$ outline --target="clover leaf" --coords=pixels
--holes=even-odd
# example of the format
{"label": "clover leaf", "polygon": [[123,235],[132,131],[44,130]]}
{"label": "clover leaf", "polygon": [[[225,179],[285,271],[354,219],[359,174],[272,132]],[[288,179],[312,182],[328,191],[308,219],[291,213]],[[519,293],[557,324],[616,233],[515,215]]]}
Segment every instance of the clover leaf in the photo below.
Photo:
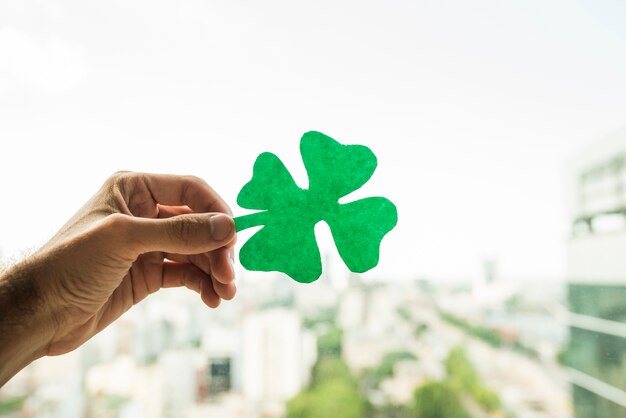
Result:
{"label": "clover leaf", "polygon": [[320,132],[308,132],[303,135],[300,144],[300,151],[309,179],[308,190],[298,187],[287,169],[276,155],[266,152],[259,155],[254,165],[252,178],[241,190],[237,198],[240,207],[262,211],[235,218],[237,231],[263,225],[241,248],[240,261],[245,269],[259,271],[279,271],[285,273],[298,282],[309,283],[319,278],[322,271],[321,257],[314,232],[315,223],[325,221],[329,226],[340,256],[352,272],[364,272],[378,265],[380,244],[383,238],[397,223],[397,210],[393,203],[383,197],[370,197],[343,204],[337,200],[358,189],[370,179],[377,166],[376,157],[369,148],[361,145],[343,145]]}

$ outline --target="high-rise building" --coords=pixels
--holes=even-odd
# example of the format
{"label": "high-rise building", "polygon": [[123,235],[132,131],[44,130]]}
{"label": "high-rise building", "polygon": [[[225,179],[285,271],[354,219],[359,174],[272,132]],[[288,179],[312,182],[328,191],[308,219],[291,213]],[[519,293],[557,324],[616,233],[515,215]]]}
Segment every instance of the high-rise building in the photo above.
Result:
{"label": "high-rise building", "polygon": [[626,418],[626,128],[613,134],[594,145],[572,163],[570,168],[572,233],[568,246],[568,293],[570,341],[566,356],[572,390],[575,418]]}
{"label": "high-rise building", "polygon": [[239,391],[241,382],[241,330],[237,328],[218,323],[214,323],[205,326],[205,330],[202,340],[202,352],[207,360],[206,370],[202,379],[206,386],[206,396],[214,398],[232,390]]}
{"label": "high-rise building", "polygon": [[244,320],[242,346],[243,350],[242,367],[243,374],[242,385],[243,392],[248,398],[266,402],[283,402],[294,396],[307,385],[312,367],[316,359],[316,340],[314,335],[302,327],[301,319],[295,311],[277,308],[251,314]]}

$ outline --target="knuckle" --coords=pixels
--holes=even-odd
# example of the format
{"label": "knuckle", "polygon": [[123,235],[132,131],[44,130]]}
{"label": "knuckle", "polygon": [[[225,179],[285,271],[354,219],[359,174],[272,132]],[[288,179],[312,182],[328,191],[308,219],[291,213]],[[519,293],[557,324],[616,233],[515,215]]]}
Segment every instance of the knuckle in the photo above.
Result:
{"label": "knuckle", "polygon": [[127,178],[131,173],[132,172],[121,170],[123,171],[117,171],[112,174],[109,178],[110,182],[115,184]]}
{"label": "knuckle", "polygon": [[117,188],[121,185],[128,181],[128,180],[134,173],[127,171],[118,171],[114,173],[105,181],[104,188],[108,190],[113,190]]}
{"label": "knuckle", "polygon": [[190,183],[198,183],[203,185],[207,185],[206,181],[199,177],[194,175],[186,175],[182,178],[186,181]]}
{"label": "knuckle", "polygon": [[199,189],[211,190],[211,188],[207,182],[201,178],[193,175],[186,175],[182,177],[183,181],[182,195],[181,198],[186,195],[193,193],[197,193]]}
{"label": "knuckle", "polygon": [[125,170],[119,170],[115,172],[114,172],[112,176],[123,176],[127,175],[131,173],[131,171]]}
{"label": "knuckle", "polygon": [[102,228],[116,236],[123,235],[127,235],[131,220],[130,216],[119,213],[116,213],[109,215],[102,221]]}
{"label": "knuckle", "polygon": [[167,233],[174,239],[180,241],[183,245],[188,246],[195,242],[198,235],[198,230],[200,226],[198,221],[192,217],[182,216],[178,216],[168,223]]}
{"label": "knuckle", "polygon": [[128,253],[134,253],[135,249],[135,245],[139,243],[131,230],[132,217],[119,213],[114,213],[101,218],[89,231],[90,242],[94,243],[100,250],[119,252],[129,251]]}

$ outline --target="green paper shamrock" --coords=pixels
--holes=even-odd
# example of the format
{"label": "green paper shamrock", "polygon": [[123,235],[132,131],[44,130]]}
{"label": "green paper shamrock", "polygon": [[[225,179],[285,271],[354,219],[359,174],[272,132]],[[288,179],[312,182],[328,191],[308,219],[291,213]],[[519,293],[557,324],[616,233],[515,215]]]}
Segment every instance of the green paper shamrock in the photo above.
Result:
{"label": "green paper shamrock", "polygon": [[254,165],[253,177],[240,191],[237,200],[240,207],[264,211],[235,218],[237,231],[260,225],[265,225],[245,243],[240,252],[240,261],[245,269],[257,271],[279,271],[285,273],[298,282],[309,283],[319,278],[322,271],[321,257],[314,232],[315,223],[323,220],[328,224],[340,256],[352,272],[364,272],[378,265],[380,244],[383,238],[397,223],[397,210],[393,203],[383,197],[370,197],[343,204],[338,203],[338,199],[358,189],[370,179],[377,165],[376,157],[369,148],[361,145],[343,145],[320,132],[308,132],[303,135],[300,145],[301,154],[309,179],[309,189],[303,189],[297,186],[287,169],[276,155],[266,152],[259,155]]}

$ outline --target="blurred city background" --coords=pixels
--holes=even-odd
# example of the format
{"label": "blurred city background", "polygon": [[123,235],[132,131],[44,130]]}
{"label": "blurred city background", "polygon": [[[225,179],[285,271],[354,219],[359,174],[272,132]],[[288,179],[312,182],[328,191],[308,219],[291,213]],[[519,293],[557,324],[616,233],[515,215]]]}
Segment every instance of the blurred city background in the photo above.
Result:
{"label": "blurred city background", "polygon": [[[236,215],[247,213],[235,206],[236,194],[250,177],[255,157],[265,150],[279,155],[302,188],[307,180],[298,152],[299,137],[308,130],[319,130],[343,143],[366,144],[378,155],[379,167],[370,182],[353,197],[384,195],[398,205],[399,225],[382,241],[380,266],[364,274],[350,274],[339,258],[326,224],[315,227],[325,266],[321,280],[301,285],[280,274],[237,271],[237,297],[212,311],[193,292],[169,288],[149,297],[74,353],[34,362],[0,389],[0,416],[60,418],[208,417],[535,418],[626,418],[626,24],[626,4],[610,1],[449,1],[199,1],[5,1],[0,2],[0,264],[10,264],[36,250],[118,169],[203,176],[232,206]],[[253,232],[243,231],[238,241],[244,242]]]}

